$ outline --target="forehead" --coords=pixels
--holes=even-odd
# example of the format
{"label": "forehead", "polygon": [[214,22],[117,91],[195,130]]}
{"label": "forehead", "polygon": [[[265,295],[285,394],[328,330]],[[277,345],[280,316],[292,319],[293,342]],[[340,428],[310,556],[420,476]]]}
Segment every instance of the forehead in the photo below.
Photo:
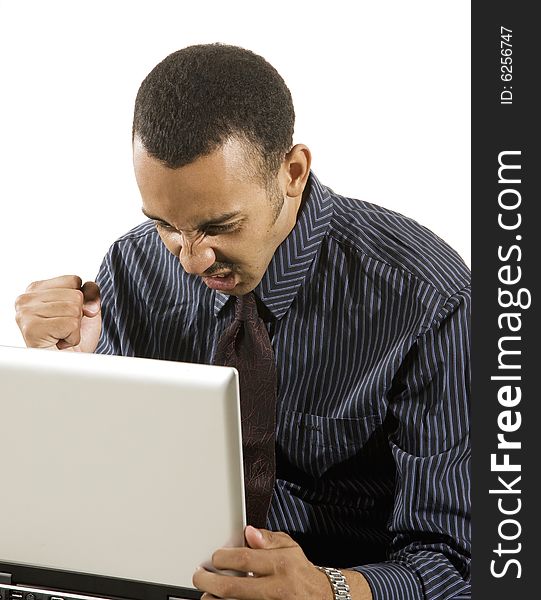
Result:
{"label": "forehead", "polygon": [[253,175],[253,166],[241,143],[235,139],[230,139],[210,154],[199,158],[187,165],[174,169],[169,168],[148,154],[140,140],[135,138],[133,148],[133,159],[136,179],[142,196],[144,209],[154,213],[159,208],[169,211],[181,208],[185,211],[189,207],[194,207],[200,212],[213,211],[217,208],[222,212],[231,209],[234,203],[237,210],[251,197],[264,195],[265,191]]}

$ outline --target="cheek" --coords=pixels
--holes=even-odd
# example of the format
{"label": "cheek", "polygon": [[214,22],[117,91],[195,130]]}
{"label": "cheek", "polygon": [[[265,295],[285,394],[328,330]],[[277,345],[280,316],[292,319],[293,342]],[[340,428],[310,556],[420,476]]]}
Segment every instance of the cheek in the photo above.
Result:
{"label": "cheek", "polygon": [[268,245],[268,238],[262,230],[258,232],[254,231],[236,244],[228,244],[227,250],[231,259],[236,258],[236,262],[242,262],[247,266],[259,268],[261,262],[266,256]]}

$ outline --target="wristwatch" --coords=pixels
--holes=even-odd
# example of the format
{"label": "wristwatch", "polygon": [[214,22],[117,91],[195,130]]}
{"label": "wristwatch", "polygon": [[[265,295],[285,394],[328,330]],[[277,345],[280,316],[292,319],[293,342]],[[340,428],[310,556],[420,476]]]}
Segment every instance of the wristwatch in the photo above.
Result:
{"label": "wristwatch", "polygon": [[317,568],[325,573],[329,580],[334,594],[334,600],[352,600],[350,593],[350,589],[345,577],[341,571],[337,569],[329,567],[323,567],[317,566]]}

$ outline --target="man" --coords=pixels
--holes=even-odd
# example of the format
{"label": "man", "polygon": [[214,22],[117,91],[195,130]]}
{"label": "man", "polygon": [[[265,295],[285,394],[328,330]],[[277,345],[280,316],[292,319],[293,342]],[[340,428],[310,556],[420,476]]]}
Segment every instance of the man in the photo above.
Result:
{"label": "man", "polygon": [[[136,98],[133,133],[134,168],[147,220],[114,243],[104,261],[95,284],[67,275],[33,284],[17,301],[17,320],[28,346],[208,363],[220,362],[220,341],[236,324],[240,302],[253,297],[273,352],[277,377],[275,448],[276,472],[266,528],[246,527],[246,548],[218,549],[213,557],[214,567],[255,573],[256,577],[233,577],[198,569],[193,582],[205,596],[257,600],[266,598],[327,599],[342,597],[335,585],[348,583],[352,600],[469,598],[469,538],[468,347],[469,273],[460,258],[442,240],[410,219],[377,206],[340,196],[320,183],[311,169],[311,153],[304,144],[292,144],[294,113],[289,91],[277,71],[259,56],[237,47],[214,44],[188,47],[165,58],[144,80]],[[322,571],[314,565],[342,569]]]}

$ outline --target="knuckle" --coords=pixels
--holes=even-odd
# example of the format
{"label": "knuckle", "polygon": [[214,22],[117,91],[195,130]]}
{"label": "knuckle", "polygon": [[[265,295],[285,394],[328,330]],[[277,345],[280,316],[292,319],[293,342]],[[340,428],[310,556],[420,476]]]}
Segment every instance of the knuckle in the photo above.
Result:
{"label": "knuckle", "polygon": [[66,315],[75,318],[80,318],[81,316],[82,310],[82,306],[77,303],[67,303],[65,309]]}
{"label": "knuckle", "polygon": [[220,563],[220,559],[221,551],[219,550],[217,550],[212,554],[211,561],[213,565],[213,566],[219,568],[216,566]]}
{"label": "knuckle", "polygon": [[22,294],[16,297],[14,305],[16,311],[20,311],[23,306],[24,306],[25,302],[25,294]]}
{"label": "knuckle", "polygon": [[293,597],[289,590],[278,584],[272,589],[270,595],[272,600],[291,600]]}
{"label": "knuckle", "polygon": [[234,598],[237,590],[235,590],[235,585],[229,581],[225,577],[223,582],[221,582],[220,587],[219,593],[222,598]]}
{"label": "knuckle", "polygon": [[275,565],[276,574],[283,575],[286,573],[287,569],[287,563],[286,559],[282,556],[277,561]]}
{"label": "knuckle", "polygon": [[82,280],[80,276],[74,275],[72,275],[71,278],[71,282],[74,287],[79,288],[80,288],[82,284]]}
{"label": "knuckle", "polygon": [[22,321],[24,317],[25,311],[24,307],[20,304],[16,304],[15,309],[15,320],[19,325]]}
{"label": "knuckle", "polygon": [[28,340],[28,332],[29,334],[28,322],[22,319],[18,320],[20,321],[17,321],[19,327],[22,335],[25,340]]}
{"label": "knuckle", "polygon": [[250,553],[249,549],[244,549],[244,548],[239,551],[237,561],[237,565],[240,571],[241,570],[246,570],[249,564],[250,560]]}
{"label": "knuckle", "polygon": [[34,281],[29,284],[26,289],[27,292],[31,292],[36,290],[40,285],[42,282],[38,280],[39,281]]}

